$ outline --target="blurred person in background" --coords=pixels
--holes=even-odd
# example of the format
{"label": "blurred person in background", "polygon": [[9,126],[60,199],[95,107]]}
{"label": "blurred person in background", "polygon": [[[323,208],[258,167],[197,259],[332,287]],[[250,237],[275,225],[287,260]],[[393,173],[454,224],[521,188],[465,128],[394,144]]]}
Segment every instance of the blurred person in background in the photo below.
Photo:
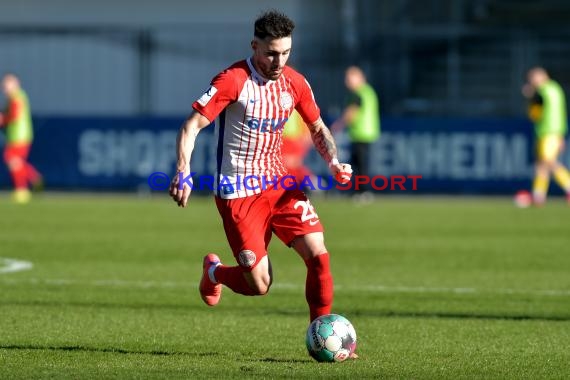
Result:
{"label": "blurred person in background", "polygon": [[[370,159],[371,149],[373,145],[380,137],[380,119],[378,98],[376,92],[368,82],[364,73],[358,66],[350,66],[345,73],[345,84],[350,93],[349,99],[340,119],[335,122],[330,128],[335,132],[348,127],[348,134],[351,142],[350,155],[350,160],[353,170],[356,175],[363,175],[370,176]],[[364,200],[370,200],[371,194],[366,187],[361,186],[357,197]]]}
{"label": "blurred person in background", "polygon": [[565,166],[558,159],[564,148],[564,139],[567,132],[567,119],[565,95],[560,85],[555,81],[551,79],[547,71],[541,67],[535,67],[527,72],[527,81],[522,90],[524,96],[529,100],[528,115],[534,124],[536,139],[536,151],[535,174],[532,191],[533,203],[539,206],[545,204],[551,174],[566,193],[567,202],[570,203],[570,174]]}
{"label": "blurred person in background", "polygon": [[6,143],[4,151],[4,159],[10,172],[14,186],[13,200],[17,203],[26,203],[30,201],[31,195],[29,188],[30,185],[37,189],[41,188],[43,184],[42,178],[39,172],[27,161],[32,143],[33,139],[33,131],[31,114],[27,95],[21,87],[19,79],[14,74],[6,74],[2,80],[2,89],[7,98],[7,104],[5,112],[0,114],[0,126],[4,128],[6,133]]}

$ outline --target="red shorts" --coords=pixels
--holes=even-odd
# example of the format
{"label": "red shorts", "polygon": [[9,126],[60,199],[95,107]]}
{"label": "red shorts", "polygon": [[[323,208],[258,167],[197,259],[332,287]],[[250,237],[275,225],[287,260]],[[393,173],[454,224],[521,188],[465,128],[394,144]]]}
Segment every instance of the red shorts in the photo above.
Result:
{"label": "red shorts", "polygon": [[242,198],[230,199],[215,198],[217,207],[222,218],[225,232],[233,253],[239,265],[248,270],[252,270],[267,253],[267,248],[273,233],[288,246],[295,238],[314,232],[323,232],[323,227],[320,222],[319,218],[310,202],[304,193],[299,190],[286,190],[280,187],[276,189],[272,188],[255,195]]}
{"label": "red shorts", "polygon": [[18,158],[24,161],[26,161],[29,155],[31,144],[27,143],[10,143],[5,146],[4,155],[4,161],[7,163],[13,159]]}

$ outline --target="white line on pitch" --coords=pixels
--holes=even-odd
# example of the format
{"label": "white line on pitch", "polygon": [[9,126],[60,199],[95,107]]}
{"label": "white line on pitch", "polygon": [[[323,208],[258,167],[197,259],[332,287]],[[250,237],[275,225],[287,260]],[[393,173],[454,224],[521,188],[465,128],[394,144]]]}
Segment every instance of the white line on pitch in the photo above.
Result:
{"label": "white line on pitch", "polygon": [[[357,285],[349,285],[335,284],[335,290],[340,291],[357,291],[385,293],[440,293],[463,294],[487,294],[522,295],[545,296],[570,296],[570,289],[515,289],[505,288],[487,289],[460,287],[435,287],[413,286]],[[2,278],[0,283],[13,284],[23,284],[65,286],[75,285],[84,286],[107,287],[148,288],[176,288],[183,289],[195,287],[196,284],[188,282],[156,281],[105,280],[98,280],[86,281],[67,279],[42,279],[34,278],[24,279]],[[271,288],[281,290],[304,290],[304,284],[284,283],[275,283]]]}
{"label": "white line on pitch", "polygon": [[0,258],[0,274],[16,272],[31,269],[34,265],[30,262],[18,260],[6,258]]}

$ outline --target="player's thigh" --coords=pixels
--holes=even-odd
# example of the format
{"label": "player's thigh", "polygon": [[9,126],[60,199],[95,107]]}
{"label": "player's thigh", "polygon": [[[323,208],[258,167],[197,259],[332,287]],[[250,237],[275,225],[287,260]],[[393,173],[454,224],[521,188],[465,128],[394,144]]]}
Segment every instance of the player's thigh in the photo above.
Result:
{"label": "player's thigh", "polygon": [[238,264],[247,271],[252,271],[261,261],[261,259],[267,255],[267,247],[271,238],[271,230],[270,225],[271,211],[266,202],[261,196],[250,196],[250,197],[227,200],[216,198],[216,204],[223,221],[223,224],[227,239],[233,254]]}
{"label": "player's thigh", "polygon": [[5,148],[3,153],[3,157],[5,162],[8,163],[15,159],[21,159],[21,155],[19,147],[11,144],[7,144]]}
{"label": "player's thigh", "polygon": [[259,260],[259,261],[251,271],[244,271],[244,275],[247,282],[250,288],[258,290],[259,294],[263,294],[267,292],[272,283],[273,279],[273,275],[271,262],[268,255],[266,255]]}
{"label": "player's thigh", "polygon": [[286,190],[275,207],[271,223],[271,227],[273,231],[286,245],[291,246],[294,240],[299,237],[314,233],[322,233],[324,230],[319,217],[314,207],[304,193],[299,190]]}
{"label": "player's thigh", "polygon": [[539,161],[547,163],[555,163],[561,151],[562,143],[561,138],[557,135],[549,135],[539,139],[537,146],[538,153],[538,157]]}
{"label": "player's thigh", "polygon": [[300,255],[303,260],[307,260],[317,256],[328,252],[325,246],[324,241],[324,234],[321,232],[314,232],[305,235],[296,237],[291,244],[291,247]]}
{"label": "player's thigh", "polygon": [[22,144],[23,145],[17,144],[10,144],[5,148],[4,153],[4,160],[8,166],[12,170],[19,170],[25,163],[27,159],[29,152],[29,146]]}

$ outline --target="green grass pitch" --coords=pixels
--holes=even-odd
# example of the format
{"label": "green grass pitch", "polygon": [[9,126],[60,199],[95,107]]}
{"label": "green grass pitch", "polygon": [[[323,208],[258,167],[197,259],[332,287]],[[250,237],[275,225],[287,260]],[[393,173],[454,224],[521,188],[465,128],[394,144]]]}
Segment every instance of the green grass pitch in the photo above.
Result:
{"label": "green grass pitch", "polygon": [[304,296],[305,267],[299,257],[274,237],[270,249],[275,279],[270,293],[264,297],[242,297],[225,288],[219,305],[213,309],[203,305],[197,290],[203,254],[216,251],[225,262],[233,264],[213,199],[194,197],[187,209],[179,209],[166,196],[147,198],[101,195],[43,195],[24,207],[11,204],[6,193],[0,196],[0,273],[9,266],[8,259],[32,262],[32,269],[0,274],[0,379],[71,378],[75,379],[210,378],[304,378],[501,379],[566,379],[570,378],[570,209],[558,199],[539,209],[516,209],[509,198],[461,198],[379,197],[372,205],[358,206],[347,200],[318,198],[312,200],[326,228],[326,244],[331,253],[335,290],[334,311],[349,318],[357,329],[359,360],[330,364],[314,362],[305,351],[304,336],[309,321]]}

